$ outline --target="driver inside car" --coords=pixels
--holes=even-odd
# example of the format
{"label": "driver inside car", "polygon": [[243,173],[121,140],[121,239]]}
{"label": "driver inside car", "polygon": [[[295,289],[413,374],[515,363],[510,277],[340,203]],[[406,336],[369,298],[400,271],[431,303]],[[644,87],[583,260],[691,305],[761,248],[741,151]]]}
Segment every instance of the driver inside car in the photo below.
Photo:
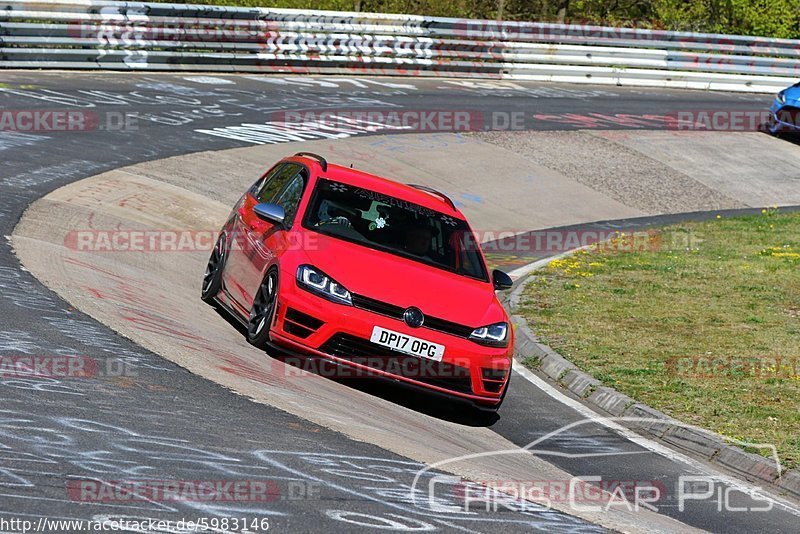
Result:
{"label": "driver inside car", "polygon": [[433,236],[432,229],[423,226],[413,228],[405,234],[404,250],[410,254],[420,257],[429,258],[430,247]]}

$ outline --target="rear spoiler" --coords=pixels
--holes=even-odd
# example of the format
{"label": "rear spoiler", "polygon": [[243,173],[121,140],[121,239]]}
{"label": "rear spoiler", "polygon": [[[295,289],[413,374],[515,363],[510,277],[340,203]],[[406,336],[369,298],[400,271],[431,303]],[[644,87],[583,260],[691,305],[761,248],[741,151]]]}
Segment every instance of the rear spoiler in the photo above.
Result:
{"label": "rear spoiler", "polygon": [[309,157],[318,160],[324,172],[327,172],[327,161],[323,157],[313,153],[309,152],[299,152],[294,155],[296,157]]}
{"label": "rear spoiler", "polygon": [[458,211],[452,199],[443,193],[430,187],[422,185],[412,184],[406,184],[411,187],[427,192],[440,197],[455,211]]}

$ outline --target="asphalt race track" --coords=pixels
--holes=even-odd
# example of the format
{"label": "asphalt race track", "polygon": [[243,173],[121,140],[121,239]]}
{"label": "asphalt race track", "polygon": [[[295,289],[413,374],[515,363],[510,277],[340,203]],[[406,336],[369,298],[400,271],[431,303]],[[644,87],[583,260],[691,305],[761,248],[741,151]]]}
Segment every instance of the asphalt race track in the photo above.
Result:
{"label": "asphalt race track", "polygon": [[[123,376],[65,380],[0,376],[4,401],[0,429],[0,518],[139,518],[192,519],[215,516],[269,518],[270,530],[295,532],[387,529],[404,530],[602,532],[598,522],[510,498],[503,509],[444,512],[407,499],[406,491],[423,465],[418,461],[311,422],[302,417],[246,398],[144,349],[73,308],[22,268],[5,239],[0,247],[0,355],[82,355],[108,366],[122,365],[131,371]],[[451,81],[328,77],[316,78],[3,72],[0,76],[0,110],[47,110],[77,112],[90,125],[81,131],[0,132],[0,223],[3,235],[10,236],[28,205],[61,186],[116,168],[178,155],[271,143],[328,138],[337,132],[288,132],[275,127],[257,128],[242,125],[278,122],[286,110],[417,109],[465,111],[474,121],[500,121],[518,111],[542,115],[527,128],[549,130],[582,127],[545,117],[592,116],[605,130],[631,127],[614,115],[672,115],[682,110],[767,108],[770,97],[699,92],[522,83],[509,85]],[[588,413],[575,398],[565,405],[564,397],[535,375],[528,380],[516,373],[508,399],[495,420],[462,419],[454,407],[440,407],[407,397],[402,390],[366,384],[361,390],[391,401],[402,411],[416,411],[467,426],[482,424],[519,447],[554,433],[537,445],[538,456],[569,474],[623,481],[659,481],[666,489],[665,501],[659,503],[659,515],[681,521],[639,526],[641,530],[696,529],[721,532],[796,532],[800,514],[779,499],[765,512],[722,512],[716,499],[693,502],[680,512],[675,491],[679,476],[714,474],[718,489],[738,507],[753,509],[766,502],[743,494],[738,483],[704,465],[593,422],[557,432],[566,425],[584,420]],[[270,481],[271,497],[258,502],[131,502],[107,500],[80,503],[69,491],[76,480],[167,479]],[[445,499],[457,503],[459,482],[449,482],[453,487]],[[395,133],[379,127],[358,135]]]}

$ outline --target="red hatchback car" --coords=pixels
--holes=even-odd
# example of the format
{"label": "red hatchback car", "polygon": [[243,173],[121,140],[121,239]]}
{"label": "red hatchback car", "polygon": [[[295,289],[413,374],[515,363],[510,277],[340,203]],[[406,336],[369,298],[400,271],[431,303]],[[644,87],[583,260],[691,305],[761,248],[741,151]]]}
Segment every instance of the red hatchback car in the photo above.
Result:
{"label": "red hatchback car", "polygon": [[494,291],[511,288],[511,277],[500,271],[488,272],[482,252],[464,216],[447,196],[425,186],[406,185],[339,165],[330,165],[320,156],[302,152],[279,162],[261,177],[236,204],[209,259],[202,286],[202,300],[223,307],[247,327],[247,341],[261,348],[275,346],[295,355],[324,357],[351,371],[355,369],[472,402],[481,409],[498,409],[507,390],[513,351],[513,335],[508,316]]}

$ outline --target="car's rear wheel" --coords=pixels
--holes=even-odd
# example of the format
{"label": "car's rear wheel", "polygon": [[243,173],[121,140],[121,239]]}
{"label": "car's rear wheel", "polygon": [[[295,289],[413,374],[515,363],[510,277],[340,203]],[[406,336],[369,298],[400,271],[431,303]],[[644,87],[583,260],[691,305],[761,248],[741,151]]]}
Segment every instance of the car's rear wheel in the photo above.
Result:
{"label": "car's rear wheel", "polygon": [[221,289],[222,283],[222,275],[227,255],[227,243],[226,234],[221,233],[209,258],[203,279],[201,295],[201,299],[207,303],[213,303],[214,297],[218,294]]}
{"label": "car's rear wheel", "polygon": [[247,338],[248,342],[257,347],[264,349],[269,341],[270,329],[276,306],[278,289],[278,274],[277,269],[273,268],[268,271],[254,298],[247,326]]}

